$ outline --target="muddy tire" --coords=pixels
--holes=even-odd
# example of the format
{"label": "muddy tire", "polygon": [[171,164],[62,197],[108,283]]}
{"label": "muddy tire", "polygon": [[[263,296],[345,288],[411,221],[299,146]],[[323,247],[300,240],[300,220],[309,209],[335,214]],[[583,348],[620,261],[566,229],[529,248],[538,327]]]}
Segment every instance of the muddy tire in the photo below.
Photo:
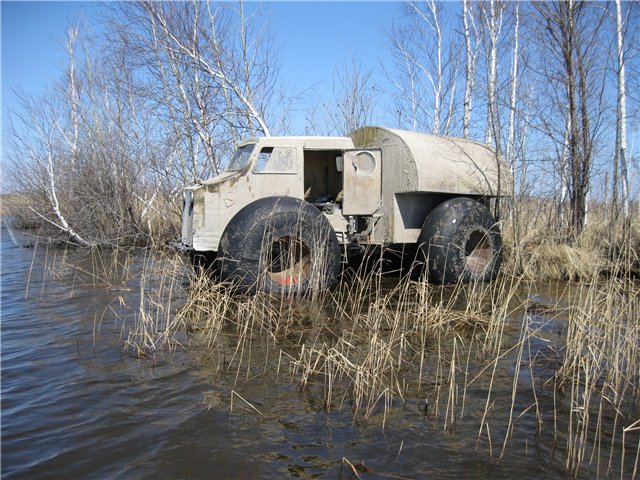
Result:
{"label": "muddy tire", "polygon": [[483,204],[469,198],[459,197],[444,202],[436,207],[425,219],[418,242],[420,258],[425,262],[426,272],[432,282],[440,284],[449,284],[458,282],[487,281],[494,279],[498,273],[502,260],[502,241],[499,227],[490,212]]}
{"label": "muddy tire", "polygon": [[275,294],[295,294],[300,295],[333,287],[336,283],[340,268],[340,253],[337,237],[325,216],[312,204],[290,197],[268,197],[253,202],[240,210],[227,226],[221,238],[216,264],[216,269],[222,281],[231,285],[236,292],[253,294],[259,291]]}

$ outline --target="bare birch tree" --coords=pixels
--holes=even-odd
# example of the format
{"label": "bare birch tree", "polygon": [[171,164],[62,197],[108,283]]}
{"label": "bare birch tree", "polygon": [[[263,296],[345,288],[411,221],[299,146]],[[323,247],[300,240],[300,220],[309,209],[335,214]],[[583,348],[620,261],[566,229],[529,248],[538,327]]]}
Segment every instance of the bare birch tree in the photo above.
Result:
{"label": "bare birch tree", "polygon": [[496,149],[500,151],[499,133],[500,129],[498,111],[497,91],[498,77],[497,71],[498,65],[498,44],[503,25],[504,9],[504,3],[497,0],[489,0],[487,7],[487,3],[480,3],[480,10],[483,26],[483,38],[485,45],[485,51],[487,70],[487,117],[485,133],[485,144],[490,144],[495,143]]}
{"label": "bare birch tree", "polygon": [[[566,138],[567,166],[569,174],[567,183],[570,211],[570,230],[574,238],[580,235],[585,225],[587,209],[587,195],[589,191],[593,159],[605,109],[603,91],[606,68],[598,65],[608,58],[607,52],[598,50],[602,47],[599,36],[604,17],[603,12],[587,3],[570,0],[566,2],[544,3],[533,3],[538,16],[539,47],[544,74],[543,81],[550,82],[551,87],[546,90],[557,98],[551,110],[543,113],[543,121],[551,129],[559,117],[564,119],[563,123],[569,129]],[[563,88],[555,91],[555,86]]]}
{"label": "bare birch tree", "polygon": [[468,0],[463,0],[463,22],[465,42],[466,63],[465,72],[465,87],[463,111],[463,136],[468,139],[470,134],[471,116],[473,108],[473,98],[478,46],[478,33],[474,15],[472,11],[474,5]]}
{"label": "bare birch tree", "polygon": [[[278,60],[261,7],[256,4],[249,5],[192,1],[183,2],[157,2],[121,3],[113,5],[115,22],[113,28],[117,43],[122,43],[122,37],[136,46],[130,50],[136,57],[136,68],[146,80],[144,89],[157,103],[158,115],[164,126],[173,132],[175,146],[171,167],[182,179],[182,183],[188,183],[220,173],[225,161],[239,141],[250,136],[271,134],[267,112],[285,111],[287,102],[282,100],[277,82]],[[148,54],[152,53],[153,61],[149,61]]]}
{"label": "bare birch tree", "polygon": [[[270,133],[260,99],[260,93],[267,93],[265,87],[269,87],[268,64],[259,64],[257,55],[261,53],[262,45],[250,45],[247,35],[249,28],[243,2],[239,5],[238,18],[240,29],[238,42],[230,41],[224,49],[220,44],[221,38],[216,35],[218,16],[222,15],[221,10],[213,10],[209,1],[204,5],[194,0],[187,4],[171,4],[148,1],[140,3],[148,15],[150,20],[157,23],[164,45],[170,53],[181,56],[182,60],[191,64],[200,72],[207,75],[209,80],[226,92],[231,99],[228,104],[231,110],[224,113],[234,127],[244,129],[250,134],[261,133],[269,137]],[[176,14],[176,8],[181,10],[184,15]],[[206,7],[206,17],[201,10]],[[208,44],[213,48],[205,48]]]}
{"label": "bare birch tree", "polygon": [[361,127],[368,125],[372,120],[376,103],[377,90],[372,78],[372,72],[364,68],[353,56],[350,63],[345,62],[341,71],[335,72],[333,83],[333,99],[328,102],[329,107],[326,114],[333,133],[345,135]]}
{"label": "bare birch tree", "polygon": [[[446,28],[443,22],[452,16],[445,12],[445,4],[432,0],[427,0],[422,2],[409,2],[405,5],[406,25],[394,27],[390,37],[392,51],[396,64],[397,73],[389,75],[396,91],[397,109],[401,115],[400,123],[415,129],[427,130],[435,134],[449,134],[455,126],[453,122],[458,122],[457,113],[459,107],[456,94],[459,65],[458,53],[461,49],[451,28]],[[407,110],[410,115],[402,115]]]}
{"label": "bare birch tree", "polygon": [[65,46],[69,60],[67,86],[66,94],[69,108],[71,127],[71,138],[66,138],[71,150],[70,155],[72,164],[77,159],[79,139],[79,124],[80,120],[78,111],[80,98],[77,73],[76,70],[76,56],[75,52],[79,31],[79,25],[73,25],[67,31],[67,38]]}
{"label": "bare birch tree", "polygon": [[509,123],[506,150],[506,157],[511,167],[513,175],[515,161],[514,157],[515,145],[515,132],[518,82],[518,70],[520,57],[519,44],[519,26],[520,22],[519,9],[520,5],[516,3],[515,12],[515,19],[512,62],[511,81],[511,87],[509,99]]}
{"label": "bare birch tree", "polygon": [[[615,164],[614,172],[617,173],[618,161],[620,166],[620,174],[622,201],[622,207],[625,226],[628,224],[630,216],[629,209],[628,186],[627,145],[627,124],[626,103],[627,93],[626,89],[625,66],[623,39],[623,23],[622,6],[620,0],[615,0],[616,10],[617,70],[617,86],[618,93],[617,98],[616,133]],[[614,174],[614,185],[618,184]]]}
{"label": "bare birch tree", "polygon": [[96,61],[94,47],[77,26],[72,26],[67,37],[68,68],[63,82],[50,91],[43,100],[22,96],[22,114],[15,118],[16,126],[12,135],[15,171],[25,171],[19,178],[24,191],[28,192],[28,207],[35,216],[69,237],[70,241],[84,246],[149,243],[154,235],[171,225],[166,210],[155,212],[154,218],[162,218],[161,222],[152,222],[150,212],[156,208],[161,187],[151,177],[148,170],[150,159],[164,156],[156,142],[150,113],[133,80],[126,49],[114,50],[102,62]]}
{"label": "bare birch tree", "polygon": [[66,168],[60,147],[63,142],[60,113],[56,105],[46,98],[33,99],[21,93],[20,98],[22,111],[17,118],[22,128],[12,125],[10,145],[13,156],[10,160],[10,167],[14,173],[12,182],[22,191],[32,197],[27,207],[37,218],[60,233],[68,235],[70,241],[83,246],[92,246],[92,242],[84,238],[67,220],[67,215],[61,202],[61,179]]}

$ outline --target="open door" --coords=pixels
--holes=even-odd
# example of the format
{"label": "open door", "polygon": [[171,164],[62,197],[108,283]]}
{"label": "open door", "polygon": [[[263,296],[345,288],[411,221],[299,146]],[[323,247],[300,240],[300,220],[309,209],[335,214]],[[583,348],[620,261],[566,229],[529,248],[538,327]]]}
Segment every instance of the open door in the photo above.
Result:
{"label": "open door", "polygon": [[370,215],[374,213],[380,208],[381,202],[381,149],[368,149],[366,150],[348,150],[344,152],[344,159],[343,176],[344,180],[343,201],[343,215]]}

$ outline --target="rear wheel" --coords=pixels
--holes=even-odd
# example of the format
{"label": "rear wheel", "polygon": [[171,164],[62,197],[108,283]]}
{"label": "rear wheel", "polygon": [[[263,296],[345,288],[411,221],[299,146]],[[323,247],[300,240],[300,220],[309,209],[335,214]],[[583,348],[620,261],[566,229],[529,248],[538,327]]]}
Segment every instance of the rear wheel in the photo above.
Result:
{"label": "rear wheel", "polygon": [[243,208],[228,224],[221,238],[216,267],[222,280],[231,284],[239,291],[249,293],[260,291],[279,294],[305,294],[335,286],[340,267],[339,247],[336,235],[325,216],[311,204],[291,197],[268,197],[254,202]]}
{"label": "rear wheel", "polygon": [[485,281],[494,279],[498,272],[502,261],[502,242],[499,226],[485,205],[469,198],[459,197],[444,202],[434,209],[427,217],[423,225],[418,242],[420,252],[430,279],[436,283],[449,284],[458,282]]}

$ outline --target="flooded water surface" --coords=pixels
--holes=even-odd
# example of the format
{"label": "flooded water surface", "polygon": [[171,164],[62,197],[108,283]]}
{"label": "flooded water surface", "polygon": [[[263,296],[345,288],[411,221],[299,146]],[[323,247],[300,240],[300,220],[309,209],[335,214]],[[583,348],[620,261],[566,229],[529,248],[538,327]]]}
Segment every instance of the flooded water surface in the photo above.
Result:
{"label": "flooded water surface", "polygon": [[[343,377],[333,385],[332,398],[327,401],[327,382],[316,375],[303,386],[303,372],[282,351],[293,357],[301,352],[301,339],[318,325],[304,322],[274,341],[267,332],[252,332],[247,338],[253,347],[246,350],[210,348],[196,343],[142,357],[124,345],[139,313],[141,282],[136,273],[145,261],[139,258],[126,267],[130,273],[123,281],[94,274],[100,261],[94,254],[61,251],[52,247],[23,248],[22,244],[35,241],[2,227],[2,429],[2,478],[387,478],[566,478],[567,440],[551,415],[536,414],[536,410],[570,411],[569,393],[559,397],[552,386],[532,382],[529,366],[534,362],[542,378],[551,378],[559,358],[551,353],[561,348],[567,320],[549,320],[539,305],[558,303],[544,292],[521,292],[535,307],[511,313],[512,327],[505,328],[504,362],[493,366],[474,354],[469,356],[472,332],[460,331],[444,342],[427,341],[445,361],[425,367],[422,377],[423,386],[398,387],[406,395],[383,395],[368,415],[354,414],[357,404]],[[608,476],[632,478],[638,436],[628,436],[626,467],[617,454]],[[589,449],[593,461],[578,474],[583,477],[605,476],[606,465],[598,465],[598,450]],[[524,321],[539,329],[522,348],[509,349],[509,335],[516,345]],[[234,327],[222,329],[217,342],[224,342]],[[64,265],[73,266],[74,274],[66,274]],[[483,377],[485,369],[494,369],[493,375]],[[425,351],[425,357],[434,358],[435,352]],[[518,395],[512,395],[515,377]],[[608,452],[601,463],[609,464]]]}

